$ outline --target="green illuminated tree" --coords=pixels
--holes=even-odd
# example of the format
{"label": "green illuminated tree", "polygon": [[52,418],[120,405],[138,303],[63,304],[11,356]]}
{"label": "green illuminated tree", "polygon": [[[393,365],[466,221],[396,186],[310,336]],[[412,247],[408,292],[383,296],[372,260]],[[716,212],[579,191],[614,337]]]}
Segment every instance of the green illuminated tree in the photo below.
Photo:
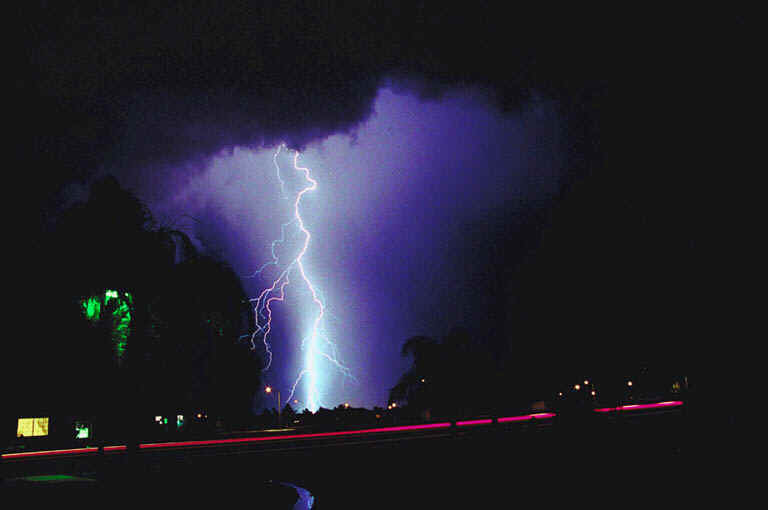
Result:
{"label": "green illuminated tree", "polygon": [[108,330],[112,346],[115,363],[120,367],[123,363],[129,336],[131,335],[133,299],[131,293],[112,290],[106,290],[105,292],[81,300],[84,314],[90,322]]}

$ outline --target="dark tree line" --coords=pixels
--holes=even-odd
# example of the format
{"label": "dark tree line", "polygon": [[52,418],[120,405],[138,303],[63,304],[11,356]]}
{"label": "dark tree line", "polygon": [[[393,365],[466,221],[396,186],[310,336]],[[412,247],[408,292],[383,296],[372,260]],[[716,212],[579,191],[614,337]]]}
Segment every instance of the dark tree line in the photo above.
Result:
{"label": "dark tree line", "polygon": [[[512,349],[499,356],[499,349],[487,341],[479,341],[463,328],[456,327],[439,340],[425,336],[411,337],[404,342],[400,354],[412,360],[412,364],[390,391],[390,404],[400,417],[411,419],[458,419],[549,410],[556,412],[688,397],[688,378],[680,365],[665,359],[654,359],[648,362],[636,357],[620,366],[599,366],[582,356],[572,356],[573,365],[569,370],[561,369],[566,363],[558,352],[538,359],[521,356],[531,349]],[[556,349],[554,342],[549,348]]]}
{"label": "dark tree line", "polygon": [[[185,233],[156,225],[146,207],[111,176],[92,185],[88,200],[67,209],[40,240],[39,273],[28,277],[30,287],[23,297],[30,300],[21,316],[24,335],[4,343],[4,359],[13,360],[8,417],[27,415],[59,415],[91,417],[105,429],[119,435],[121,427],[137,425],[131,420],[203,411],[213,420],[220,416],[230,423],[242,422],[251,415],[253,394],[260,385],[261,361],[239,337],[250,329],[249,303],[237,275],[224,261],[197,249]],[[119,300],[107,298],[117,294],[130,297],[128,332],[123,355],[118,363],[113,342],[115,323],[111,314]],[[89,317],[85,304],[89,298],[101,301],[101,314]]]}

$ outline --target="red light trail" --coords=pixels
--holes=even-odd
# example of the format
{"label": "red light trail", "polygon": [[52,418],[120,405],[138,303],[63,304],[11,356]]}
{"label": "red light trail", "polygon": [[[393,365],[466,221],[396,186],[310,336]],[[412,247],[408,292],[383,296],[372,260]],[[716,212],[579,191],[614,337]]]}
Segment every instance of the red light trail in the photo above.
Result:
{"label": "red light trail", "polygon": [[[448,429],[452,426],[453,422],[433,423],[341,431],[269,436],[189,441],[152,443],[143,443],[138,446],[142,449],[182,448],[189,447],[214,446],[231,444],[338,437],[425,430]],[[99,452],[97,447],[78,448],[1,454],[2,459],[18,459],[48,456],[86,454],[91,454]],[[644,404],[632,404],[614,407],[593,409],[599,413],[669,408],[683,405],[683,401],[665,401],[656,403]],[[497,418],[495,423],[506,423],[555,418],[555,413],[547,412]],[[464,420],[455,422],[456,427],[483,425],[490,425],[494,423],[493,417],[484,419]],[[127,451],[127,445],[110,445],[103,448],[105,452],[122,452]]]}

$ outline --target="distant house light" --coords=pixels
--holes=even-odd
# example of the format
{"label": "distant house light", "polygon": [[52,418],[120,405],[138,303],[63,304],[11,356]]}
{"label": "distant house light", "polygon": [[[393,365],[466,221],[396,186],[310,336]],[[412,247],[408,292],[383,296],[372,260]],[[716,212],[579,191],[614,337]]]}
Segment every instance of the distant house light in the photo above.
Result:
{"label": "distant house light", "polygon": [[34,418],[19,418],[17,425],[17,437],[32,437],[47,436],[49,431],[49,417],[38,417]]}

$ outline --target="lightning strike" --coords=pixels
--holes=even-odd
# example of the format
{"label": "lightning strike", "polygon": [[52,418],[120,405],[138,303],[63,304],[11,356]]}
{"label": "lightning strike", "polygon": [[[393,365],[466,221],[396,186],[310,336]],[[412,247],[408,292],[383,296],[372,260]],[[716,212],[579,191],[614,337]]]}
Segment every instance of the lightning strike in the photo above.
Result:
{"label": "lightning strike", "polygon": [[[298,273],[296,280],[308,289],[315,312],[309,332],[302,340],[301,349],[305,351],[303,365],[290,391],[289,401],[293,398],[299,383],[304,379],[307,390],[306,401],[310,410],[317,410],[320,405],[320,392],[318,388],[317,373],[319,369],[317,363],[319,357],[328,361],[338,369],[343,375],[354,379],[347,367],[338,361],[336,346],[325,333],[322,326],[326,311],[325,306],[318,290],[313,284],[306,271],[303,260],[308,250],[312,237],[304,222],[300,209],[302,199],[306,193],[317,189],[317,181],[311,176],[309,168],[299,166],[300,153],[296,150],[293,157],[293,169],[302,174],[306,184],[296,193],[292,206],[292,219],[281,226],[281,237],[273,241],[271,247],[272,260],[265,263],[251,277],[259,277],[268,266],[281,267],[281,262],[276,250],[278,246],[286,243],[286,228],[295,224],[304,239],[296,256],[282,264],[283,268],[277,277],[256,298],[252,299],[256,321],[256,327],[251,337],[251,347],[255,350],[257,340],[260,336],[267,356],[266,371],[271,367],[273,356],[270,341],[273,315],[272,303],[285,301],[285,288],[290,284],[291,274]],[[278,147],[273,157],[283,198],[287,198],[286,186],[277,159],[285,144]],[[324,347],[329,348],[330,352],[325,351]]]}

